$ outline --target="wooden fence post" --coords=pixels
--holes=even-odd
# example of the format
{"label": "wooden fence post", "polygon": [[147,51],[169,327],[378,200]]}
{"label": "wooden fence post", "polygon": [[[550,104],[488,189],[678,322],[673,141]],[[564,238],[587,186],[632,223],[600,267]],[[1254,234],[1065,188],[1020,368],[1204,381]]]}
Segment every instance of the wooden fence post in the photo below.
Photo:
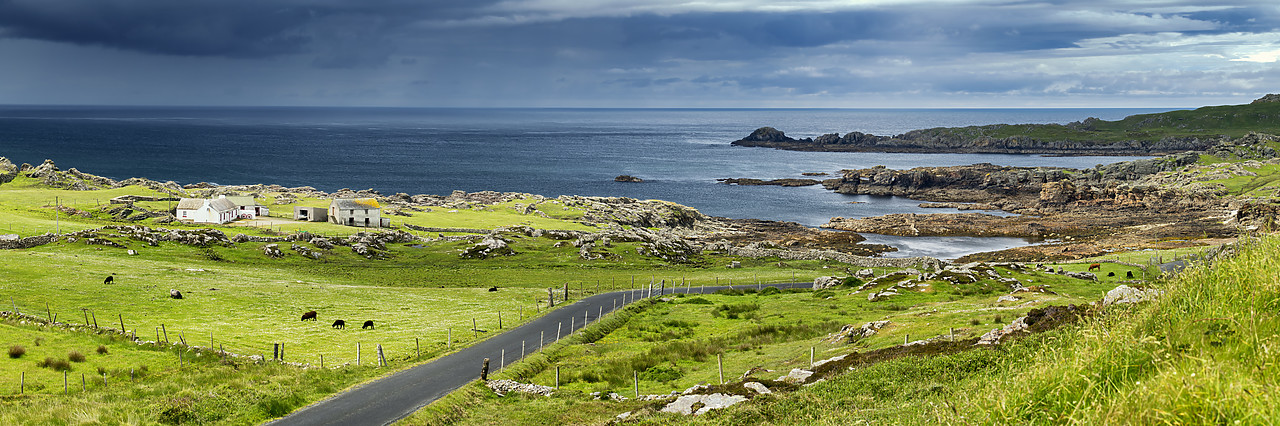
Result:
{"label": "wooden fence post", "polygon": [[560,386],[560,367],[561,366],[557,365],[555,371],[555,387],[557,390]]}
{"label": "wooden fence post", "polygon": [[119,316],[121,328],[120,328],[122,333],[127,333],[127,331],[124,324],[122,314],[119,314]]}
{"label": "wooden fence post", "polygon": [[361,347],[360,342],[357,342],[356,347],[356,356],[357,366],[360,366],[361,362]]}
{"label": "wooden fence post", "polygon": [[498,314],[499,328],[500,330],[504,328],[503,326],[502,315],[501,311],[499,309]]}
{"label": "wooden fence post", "polygon": [[814,366],[815,361],[814,360],[815,357],[816,347],[811,347],[810,360],[810,368],[812,369]]}
{"label": "wooden fence post", "polygon": [[561,329],[563,324],[562,322],[558,322],[555,342],[559,342],[561,335]]}
{"label": "wooden fence post", "polygon": [[478,338],[478,327],[476,321],[476,320],[473,316],[473,338],[479,339]]}
{"label": "wooden fence post", "polygon": [[724,382],[722,356],[721,354],[717,354],[717,361],[718,365],[719,377],[720,384],[724,385]]}
{"label": "wooden fence post", "polygon": [[92,311],[90,311],[90,314],[93,321],[93,326],[95,329],[99,328],[96,319],[96,314]]}
{"label": "wooden fence post", "polygon": [[20,394],[23,394],[25,389],[25,371],[23,371],[22,373],[21,371],[20,384]]}
{"label": "wooden fence post", "polygon": [[420,359],[421,355],[419,338],[415,337],[415,346],[417,354],[416,357]]}
{"label": "wooden fence post", "polygon": [[64,371],[64,395],[67,395],[68,393],[67,378],[67,373],[68,372]]}
{"label": "wooden fence post", "polygon": [[500,353],[500,364],[498,369],[500,370],[504,368],[505,366],[505,348],[503,348]]}
{"label": "wooden fence post", "polygon": [[447,341],[447,349],[450,350],[452,349],[452,347],[451,326],[446,329],[448,330]]}
{"label": "wooden fence post", "polygon": [[377,351],[377,355],[379,362],[379,367],[385,367],[386,365],[385,357],[383,349],[380,343],[376,345]]}
{"label": "wooden fence post", "polygon": [[543,331],[540,331],[540,339],[538,347],[538,350],[540,353],[545,343],[545,330],[541,330]]}
{"label": "wooden fence post", "polygon": [[548,294],[548,307],[550,308],[554,307],[554,296],[553,289],[550,287],[547,288]]}
{"label": "wooden fence post", "polygon": [[484,358],[483,360],[481,374],[481,381],[487,381],[487,379],[489,368],[489,358]]}
{"label": "wooden fence post", "polygon": [[169,344],[169,340],[167,336],[167,329],[166,331],[165,326],[162,322],[161,324],[161,329],[164,334],[164,340],[166,344]]}
{"label": "wooden fence post", "polygon": [[638,399],[640,394],[639,395],[638,384],[638,372],[634,370],[633,371],[633,377],[634,393],[636,398]]}

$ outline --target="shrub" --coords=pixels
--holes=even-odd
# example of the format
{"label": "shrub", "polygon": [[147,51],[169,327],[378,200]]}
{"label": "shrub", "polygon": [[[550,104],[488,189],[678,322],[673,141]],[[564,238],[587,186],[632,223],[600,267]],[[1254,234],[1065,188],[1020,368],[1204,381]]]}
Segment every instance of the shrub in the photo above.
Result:
{"label": "shrub", "polygon": [[695,297],[688,299],[679,303],[686,304],[713,304],[713,302],[701,297]]}
{"label": "shrub", "polygon": [[843,281],[841,285],[849,287],[858,287],[862,286],[865,282],[859,278],[850,276],[843,279]]}
{"label": "shrub", "polygon": [[1004,322],[1003,319],[1001,315],[995,315],[993,319],[993,323],[997,324],[1001,324]]}
{"label": "shrub", "polygon": [[84,362],[86,358],[83,354],[78,351],[72,351],[68,353],[68,359],[73,362]]}
{"label": "shrub", "polygon": [[673,366],[671,367],[656,365],[647,369],[639,374],[639,378],[658,382],[669,382],[680,378],[683,376],[683,372],[678,368]]}
{"label": "shrub", "polygon": [[773,295],[782,293],[782,292],[779,288],[775,287],[767,287],[760,291],[761,296],[762,295]]}
{"label": "shrub", "polygon": [[713,317],[720,317],[722,316],[728,319],[738,319],[741,314],[745,314],[753,312],[759,309],[759,305],[754,303],[743,303],[739,304],[734,304],[718,305],[712,312]]}
{"label": "shrub", "polygon": [[981,324],[981,320],[976,318],[970,320],[970,324],[973,325],[979,325]]}
{"label": "shrub", "polygon": [[9,348],[8,353],[9,357],[14,359],[19,358],[25,355],[26,351],[24,347],[20,345],[14,345]]}
{"label": "shrub", "polygon": [[823,290],[812,293],[813,298],[823,299],[834,296],[834,292],[827,290]]}
{"label": "shrub", "polygon": [[51,357],[47,357],[42,362],[37,362],[37,366],[44,368],[50,368],[56,371],[67,371],[71,370],[71,365],[67,360],[63,360],[55,359]]}
{"label": "shrub", "polygon": [[38,337],[34,339],[34,345],[36,346],[40,346],[42,341],[45,340],[41,337]]}
{"label": "shrub", "polygon": [[107,347],[103,345],[99,345],[96,351],[99,354],[106,354],[109,352]]}

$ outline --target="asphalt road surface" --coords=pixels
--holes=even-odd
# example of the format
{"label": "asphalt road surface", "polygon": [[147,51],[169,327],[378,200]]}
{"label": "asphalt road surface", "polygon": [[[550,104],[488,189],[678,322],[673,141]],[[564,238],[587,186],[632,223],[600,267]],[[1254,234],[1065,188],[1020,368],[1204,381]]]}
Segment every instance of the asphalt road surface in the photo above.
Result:
{"label": "asphalt road surface", "polygon": [[[483,358],[490,358],[490,371],[494,372],[528,354],[534,353],[544,344],[554,343],[558,334],[564,337],[618,308],[645,297],[645,290],[631,290],[597,294],[552,311],[519,327],[509,330],[447,356],[359,386],[303,408],[267,424],[281,426],[304,425],[386,425],[403,418],[479,377]],[[724,286],[666,288],[665,294],[712,292],[730,287]],[[812,283],[763,284],[767,287],[792,288],[810,288]],[[757,285],[738,285],[733,288],[757,287]],[[656,288],[652,292],[656,297],[661,292]]]}

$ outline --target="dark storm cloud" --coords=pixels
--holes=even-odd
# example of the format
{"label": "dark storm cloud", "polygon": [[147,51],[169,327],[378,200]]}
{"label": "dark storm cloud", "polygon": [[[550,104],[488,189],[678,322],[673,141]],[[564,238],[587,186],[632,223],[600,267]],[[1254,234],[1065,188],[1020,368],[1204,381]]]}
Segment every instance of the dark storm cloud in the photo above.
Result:
{"label": "dark storm cloud", "polygon": [[386,51],[387,40],[401,26],[418,19],[442,19],[469,15],[469,9],[492,3],[487,1],[455,1],[363,0],[359,1],[313,0],[273,1],[251,0],[0,0],[0,36],[71,43],[166,55],[253,58],[317,51],[331,57],[320,61],[330,65],[348,61],[367,61],[368,49]]}

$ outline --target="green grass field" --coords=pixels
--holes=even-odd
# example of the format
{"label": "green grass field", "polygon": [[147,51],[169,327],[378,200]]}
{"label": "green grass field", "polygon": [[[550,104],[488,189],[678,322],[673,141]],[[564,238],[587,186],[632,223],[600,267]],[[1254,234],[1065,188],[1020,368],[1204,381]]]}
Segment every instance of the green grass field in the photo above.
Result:
{"label": "green grass field", "polygon": [[[632,398],[637,380],[641,394],[664,394],[702,383],[719,383],[721,360],[726,381],[736,381],[745,371],[762,368],[772,372],[755,374],[755,378],[774,379],[795,368],[808,368],[811,349],[816,361],[855,351],[866,351],[902,344],[904,340],[949,339],[954,330],[956,340],[973,338],[1000,327],[1034,307],[1086,303],[1097,300],[1123,278],[1124,272],[1139,269],[1108,263],[1109,271],[1118,271],[1121,278],[1107,278],[1094,282],[1039,272],[998,269],[1003,277],[1014,277],[1030,285],[1047,285],[1058,294],[1018,293],[1022,300],[998,303],[995,298],[1008,293],[1008,285],[990,280],[959,286],[932,280],[924,291],[912,291],[880,301],[868,302],[865,292],[856,294],[849,288],[820,291],[776,291],[674,296],[672,302],[659,302],[635,314],[599,338],[555,347],[544,354],[500,373],[499,377],[552,386],[559,366],[561,392],[550,398],[511,395],[500,398],[478,384],[408,420],[406,424],[491,424],[499,422],[521,424],[602,423],[616,415],[651,403],[598,401],[587,395],[592,392],[615,392]],[[853,343],[825,340],[845,324],[860,325],[877,319],[891,322],[877,334]],[[451,405],[466,405],[466,410],[453,409]],[[1072,265],[1068,267],[1084,270],[1088,265]]]}

